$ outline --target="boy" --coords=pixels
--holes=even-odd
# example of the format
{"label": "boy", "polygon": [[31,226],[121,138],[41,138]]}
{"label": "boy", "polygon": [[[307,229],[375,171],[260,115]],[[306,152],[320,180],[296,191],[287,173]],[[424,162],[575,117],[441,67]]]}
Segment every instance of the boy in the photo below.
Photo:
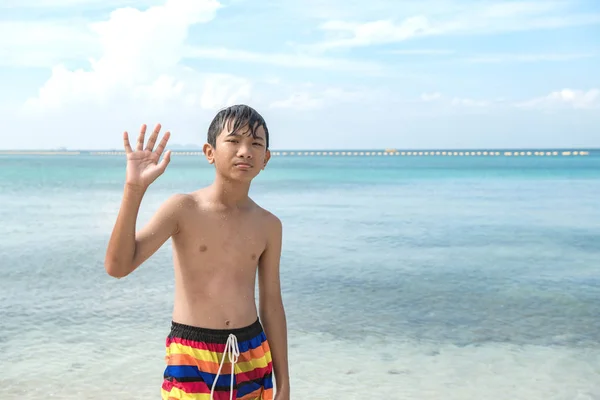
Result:
{"label": "boy", "polygon": [[[154,151],[161,126],[157,125],[144,148],[146,125],[142,126],[135,151],[131,148],[127,132],[123,133],[127,159],[126,180],[121,207],[106,252],[105,267],[108,274],[118,279],[127,276],[159,249],[171,237],[173,246],[175,291],[171,330],[166,340],[166,367],[161,391],[163,400],[273,399],[273,371],[276,384],[276,400],[289,400],[289,385],[286,319],[280,291],[279,267],[282,238],[282,225],[277,217],[258,206],[248,195],[251,182],[267,164],[270,158],[268,129],[262,116],[249,106],[235,105],[220,111],[211,122],[203,150],[208,162],[215,165],[216,177],[211,185],[189,194],[176,194],[167,199],[142,229],[136,233],[136,219],[143,196],[150,184],[164,172],[170,160],[170,151],[159,161],[171,134],[167,131]],[[255,303],[255,277],[258,272],[259,290],[259,313]]]}

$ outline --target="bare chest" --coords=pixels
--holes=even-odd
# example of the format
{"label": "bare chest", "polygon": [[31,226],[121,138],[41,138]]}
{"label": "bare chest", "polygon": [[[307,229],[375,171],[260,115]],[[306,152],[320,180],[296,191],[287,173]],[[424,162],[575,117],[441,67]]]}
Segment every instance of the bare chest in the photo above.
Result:
{"label": "bare chest", "polygon": [[177,245],[179,252],[188,263],[199,264],[206,266],[239,268],[244,267],[255,267],[266,246],[266,237],[260,228],[260,222],[254,218],[245,216],[231,217],[220,215],[212,215],[201,218],[192,218],[183,224],[180,237]]}

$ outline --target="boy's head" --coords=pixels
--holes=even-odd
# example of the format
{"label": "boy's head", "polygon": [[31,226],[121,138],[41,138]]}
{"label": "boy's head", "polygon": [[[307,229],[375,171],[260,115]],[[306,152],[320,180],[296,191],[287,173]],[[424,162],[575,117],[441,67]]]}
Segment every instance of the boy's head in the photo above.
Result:
{"label": "boy's head", "polygon": [[204,152],[210,164],[214,164],[220,173],[232,179],[251,180],[265,167],[270,157],[269,147],[269,133],[265,120],[256,110],[246,105],[240,104],[228,107],[219,111],[210,123],[207,134],[207,142],[204,146]]}
{"label": "boy's head", "polygon": [[261,127],[264,132],[265,148],[268,149],[269,141],[269,132],[264,118],[254,109],[248,105],[238,104],[226,108],[219,111],[213,119],[208,129],[207,138],[207,142],[215,149],[218,136],[225,131],[235,132],[246,131],[243,133],[252,135],[255,139],[257,136],[257,132]]}

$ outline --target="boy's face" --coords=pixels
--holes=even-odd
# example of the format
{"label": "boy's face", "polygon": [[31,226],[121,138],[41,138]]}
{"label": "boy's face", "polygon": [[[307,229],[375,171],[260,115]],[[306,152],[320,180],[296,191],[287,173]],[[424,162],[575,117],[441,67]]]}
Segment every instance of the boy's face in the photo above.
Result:
{"label": "boy's face", "polygon": [[256,177],[266,165],[270,158],[270,151],[266,149],[266,137],[265,132],[262,126],[258,127],[255,132],[257,137],[253,137],[248,126],[244,126],[234,133],[230,133],[228,126],[217,136],[215,149],[209,144],[205,144],[204,152],[210,164],[214,164],[219,173],[233,180],[249,181]]}

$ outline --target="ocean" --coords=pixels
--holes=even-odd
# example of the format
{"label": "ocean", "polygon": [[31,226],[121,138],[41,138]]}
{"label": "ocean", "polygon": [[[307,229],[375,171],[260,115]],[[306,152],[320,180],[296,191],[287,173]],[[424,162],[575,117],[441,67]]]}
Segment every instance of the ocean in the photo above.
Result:
{"label": "ocean", "polygon": [[[292,400],[383,399],[600,400],[600,154],[581,157],[360,157],[275,156],[250,189],[254,200],[280,217],[284,226],[281,278],[288,322]],[[172,255],[169,242],[133,274],[119,281],[106,275],[103,264],[106,245],[119,208],[125,174],[125,157],[81,155],[0,155],[0,399],[159,399],[164,365],[164,342],[170,326],[173,295]],[[160,203],[174,193],[192,191],[211,182],[214,170],[200,157],[174,155],[166,172],[151,186],[142,205],[137,226],[144,224]]]}

